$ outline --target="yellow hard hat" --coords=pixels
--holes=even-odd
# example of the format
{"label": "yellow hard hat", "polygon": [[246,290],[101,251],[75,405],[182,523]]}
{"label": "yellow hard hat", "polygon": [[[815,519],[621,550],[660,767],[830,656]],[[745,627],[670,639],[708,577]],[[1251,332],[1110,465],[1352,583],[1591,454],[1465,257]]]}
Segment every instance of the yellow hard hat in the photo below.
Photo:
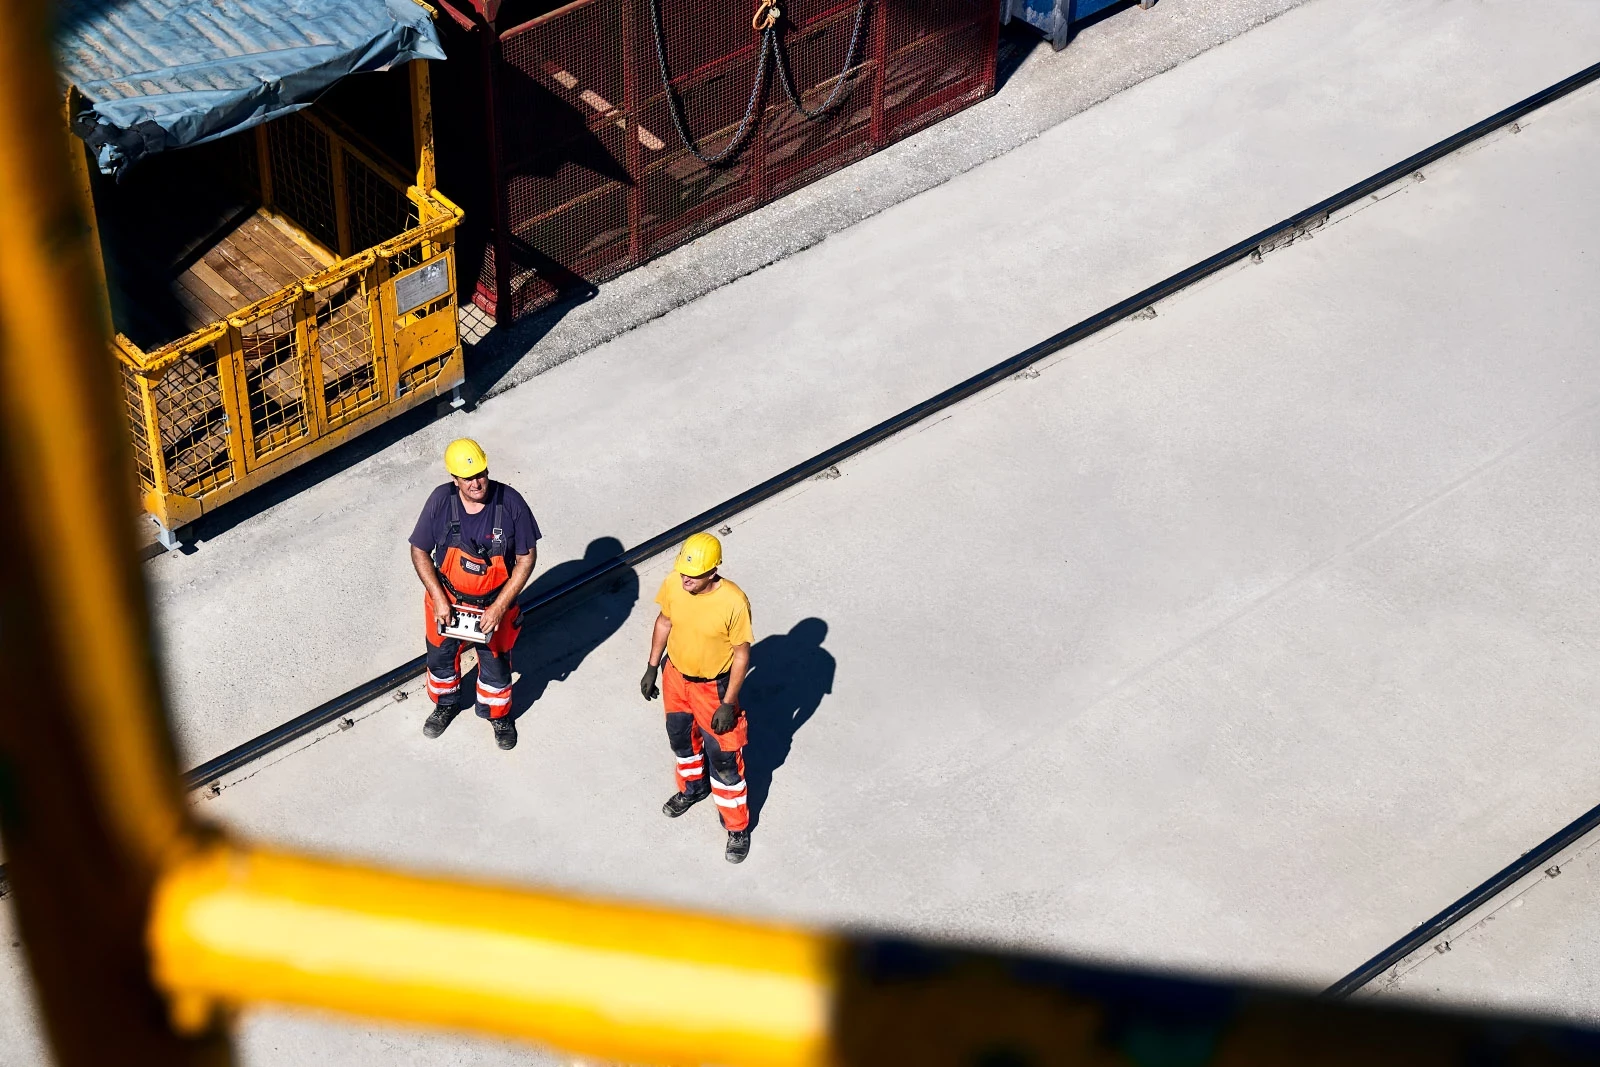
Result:
{"label": "yellow hard hat", "polygon": [[676,560],[675,571],[688,577],[698,577],[708,573],[718,567],[722,560],[722,549],[720,541],[713,534],[702,532],[690,536],[686,541]]}
{"label": "yellow hard hat", "polygon": [[452,476],[467,478],[473,477],[485,471],[487,467],[487,458],[483,449],[474,439],[462,438],[451,442],[447,447],[444,454],[445,467]]}

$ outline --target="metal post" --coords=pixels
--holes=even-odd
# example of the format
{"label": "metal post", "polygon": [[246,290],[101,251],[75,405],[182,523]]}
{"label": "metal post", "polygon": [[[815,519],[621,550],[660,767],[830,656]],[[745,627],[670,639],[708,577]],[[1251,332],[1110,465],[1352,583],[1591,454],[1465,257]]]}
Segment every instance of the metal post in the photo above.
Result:
{"label": "metal post", "polygon": [[[206,1024],[193,1039],[172,1030],[165,1001],[150,978],[144,924],[160,867],[182,848],[188,813],[178,794],[174,754],[161,715],[126,489],[132,473],[115,373],[101,324],[85,226],[63,148],[47,4],[35,1],[13,3],[0,27],[0,200],[16,214],[0,234],[0,493],[28,502],[0,526],[0,557],[10,562],[0,586],[0,632],[29,635],[27,641],[4,642],[4,671],[15,678],[49,672],[48,705],[14,696],[0,705],[0,831],[34,986],[58,1063],[71,1067],[112,1063],[225,1064],[229,1054],[220,1029]],[[67,530],[76,530],[72,565],[43,574],[23,561],[49,559]],[[51,478],[37,477],[40,456],[49,456]]]}
{"label": "metal post", "polygon": [[431,102],[431,85],[428,61],[417,59],[409,64],[416,184],[423,193],[432,193],[436,185],[435,146]]}
{"label": "metal post", "polygon": [[112,319],[103,248],[100,236],[91,175],[86,155],[88,147],[70,132],[72,116],[86,105],[82,95],[75,86],[69,86],[65,99],[65,111],[69,162],[84,218],[87,222],[92,264],[97,284],[97,303],[105,319],[105,328],[109,333],[115,329]]}
{"label": "metal post", "polygon": [[499,39],[493,25],[480,23],[475,30],[480,39],[480,66],[483,79],[483,100],[491,194],[493,236],[490,245],[494,259],[495,277],[495,316],[503,322],[514,317],[510,291],[510,259],[511,235],[508,229],[507,190],[497,117],[500,55]]}
{"label": "metal post", "polygon": [[887,74],[886,68],[888,19],[887,4],[880,2],[873,4],[870,16],[872,20],[870,46],[872,51],[873,81],[871,89],[870,138],[874,149],[882,147],[886,142],[884,123],[884,102]]}
{"label": "metal post", "polygon": [[631,183],[628,194],[629,265],[634,266],[642,264],[646,258],[643,229],[645,176],[639,121],[642,105],[639,66],[647,60],[640,39],[645,16],[637,0],[621,0],[622,31],[623,109],[625,124],[625,164]]}
{"label": "metal post", "polygon": [[157,527],[157,542],[167,551],[175,551],[181,549],[183,542],[177,530],[169,528],[158,519],[152,517],[152,521]]}
{"label": "metal post", "polygon": [[319,130],[327,140],[329,151],[330,171],[335,217],[335,242],[338,255],[341,259],[351,256],[356,250],[353,246],[351,221],[345,163],[344,140],[326,129]]}
{"label": "metal post", "polygon": [[274,193],[269,133],[266,125],[260,125],[254,128],[254,142],[258,165],[259,191],[262,206],[271,211],[274,204]]}

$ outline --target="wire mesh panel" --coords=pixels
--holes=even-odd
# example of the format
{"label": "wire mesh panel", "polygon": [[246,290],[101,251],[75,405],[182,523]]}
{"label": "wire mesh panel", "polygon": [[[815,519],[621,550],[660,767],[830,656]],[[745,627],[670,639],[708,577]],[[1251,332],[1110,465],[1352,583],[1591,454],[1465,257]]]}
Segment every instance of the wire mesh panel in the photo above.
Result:
{"label": "wire mesh panel", "polygon": [[321,370],[321,383],[327,423],[330,429],[339,426],[382,402],[383,392],[377,368],[365,272],[365,270],[311,295],[315,326],[315,346]]}
{"label": "wire mesh panel", "polygon": [[150,387],[161,444],[162,459],[169,492],[193,497],[221,487],[234,480],[229,450],[227,413],[219,370],[219,355],[216,344],[209,344],[180,356]]}
{"label": "wire mesh panel", "polygon": [[557,17],[543,20],[499,42],[503,58],[497,81],[508,117],[497,130],[508,225],[499,253],[506,256],[512,273],[513,304],[525,311],[547,303],[591,274],[603,276],[625,267],[629,259],[629,194],[633,179],[626,164],[628,119],[623,110],[626,92],[622,52],[614,46],[623,31],[623,0],[595,0]]}
{"label": "wire mesh panel", "polygon": [[880,28],[870,3],[865,10],[854,0],[796,0],[785,7],[793,28],[783,37],[794,87],[807,111],[815,113],[831,101],[833,106],[818,118],[808,117],[783,96],[773,107],[763,131],[766,175],[765,200],[791,191],[871,152],[875,146],[872,131],[873,99],[879,76],[873,45]]}
{"label": "wire mesh panel", "polygon": [[155,489],[155,474],[146,422],[145,398],[141,386],[141,376],[125,363],[119,363],[124,388],[125,416],[133,448],[136,476],[142,493]]}
{"label": "wire mesh panel", "polygon": [[418,364],[404,372],[400,377],[396,395],[403,396],[413,392],[435,381],[453,358],[449,353]]}
{"label": "wire mesh panel", "polygon": [[999,10],[995,0],[789,0],[772,36],[752,29],[750,0],[579,0],[502,33],[489,49],[460,49],[463,60],[488,52],[493,71],[456,75],[488,95],[494,126],[483,171],[497,173],[500,225],[485,246],[476,295],[504,321],[553,303],[563,292],[588,288],[992,93]]}
{"label": "wire mesh panel", "polygon": [[419,223],[416,209],[401,189],[352,152],[343,151],[343,159],[351,241],[353,249],[364,249],[388,241]]}
{"label": "wire mesh panel", "polygon": [[[753,132],[763,126],[772,96],[769,74],[770,54],[763,63],[761,40],[750,28],[748,17],[739,25],[726,19],[706,18],[707,9],[690,0],[660,0],[662,50],[673,78],[673,99],[664,92],[653,26],[644,30],[646,41],[632,61],[640,67],[639,125],[664,147],[642,156],[641,258],[666,251],[699,233],[750,210],[760,201],[761,144]],[[714,159],[729,153],[721,162],[709,163],[695,155],[678,129],[679,122],[702,156]]]}
{"label": "wire mesh panel", "polygon": [[331,249],[339,248],[338,221],[333,173],[333,145],[328,134],[297,112],[266,125],[272,181],[272,196],[275,206],[292,218],[319,242]]}
{"label": "wire mesh panel", "polygon": [[[892,17],[887,21],[883,97],[885,136],[890,139],[900,138],[976,101],[992,91],[995,38],[992,22],[978,11],[970,0],[920,0],[892,7]],[[991,66],[986,85],[973,84],[970,56],[981,50],[989,53]]]}
{"label": "wire mesh panel", "polygon": [[310,428],[304,393],[304,379],[294,311],[296,301],[282,303],[239,329],[244,398],[249,422],[252,457],[258,460],[303,438]]}

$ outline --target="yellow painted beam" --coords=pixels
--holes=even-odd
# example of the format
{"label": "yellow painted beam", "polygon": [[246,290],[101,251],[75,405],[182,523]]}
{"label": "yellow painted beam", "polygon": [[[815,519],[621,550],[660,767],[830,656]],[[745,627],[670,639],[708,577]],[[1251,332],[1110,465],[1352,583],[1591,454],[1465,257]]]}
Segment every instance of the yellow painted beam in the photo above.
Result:
{"label": "yellow painted beam", "polygon": [[425,194],[433,193],[436,184],[434,127],[431,100],[430,70],[427,60],[417,59],[409,63],[410,90],[416,175],[416,185]]}
{"label": "yellow painted beam", "polygon": [[426,1024],[497,1032],[626,1062],[811,1067],[825,1062],[835,959],[841,943],[832,937],[729,920],[543,893],[400,875],[218,843],[178,863],[160,883],[151,917],[149,943],[157,979],[172,994],[180,1022],[201,1026],[223,1008],[263,1002],[321,1007]]}

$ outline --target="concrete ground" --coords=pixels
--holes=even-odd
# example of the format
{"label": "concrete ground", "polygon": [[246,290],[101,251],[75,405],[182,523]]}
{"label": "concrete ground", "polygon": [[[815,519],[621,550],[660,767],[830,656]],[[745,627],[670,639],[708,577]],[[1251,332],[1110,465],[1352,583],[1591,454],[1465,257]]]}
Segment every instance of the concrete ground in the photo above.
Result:
{"label": "concrete ground", "polygon": [[540,573],[547,582],[622,544],[635,544],[1159,279],[1586,65],[1600,50],[1600,6],[1585,0],[1550,2],[1533,21],[1516,0],[1469,4],[1442,0],[1317,0],[1089,110],[1005,155],[623,336],[467,413],[444,418],[204,540],[192,554],[168,554],[147,564],[180,746],[191,764],[212,757],[418,653],[420,591],[410,575],[404,540],[429,489],[443,479],[439,457],[450,438],[473,434],[488,446],[494,473],[524,490],[544,527]]}
{"label": "concrete ground", "polygon": [[[670,781],[658,711],[631,696],[665,560],[536,634],[519,657],[523,745],[506,755],[471,718],[427,742],[418,694],[232,783],[201,810],[253,834],[425,868],[464,871],[816,922],[856,922],[1145,963],[1329,982],[1567,819],[1592,777],[1566,755],[1595,741],[1596,438],[1600,375],[1591,359],[1600,218],[1589,194],[1600,100],[1592,90],[1286,250],[1160,305],[1156,319],[1132,322],[740,519],[728,537],[729,572],[752,593],[761,637],[750,691],[752,790],[762,806],[751,861],[731,869],[706,811],[672,824],[655,813]],[[609,535],[629,544],[1590,62],[1600,41],[1600,10],[1590,4],[1449,3],[1315,0],[931,191],[661,318],[466,415],[451,417],[150,570],[183,745],[199,760],[414,654],[416,602],[400,544],[446,439],[470,431],[491,446],[497,474],[527,487],[549,535],[545,560],[571,561]],[[249,1062],[532,1062],[505,1047],[265,1015],[245,1027]],[[3,1050],[29,1048],[15,960],[0,972]]]}

